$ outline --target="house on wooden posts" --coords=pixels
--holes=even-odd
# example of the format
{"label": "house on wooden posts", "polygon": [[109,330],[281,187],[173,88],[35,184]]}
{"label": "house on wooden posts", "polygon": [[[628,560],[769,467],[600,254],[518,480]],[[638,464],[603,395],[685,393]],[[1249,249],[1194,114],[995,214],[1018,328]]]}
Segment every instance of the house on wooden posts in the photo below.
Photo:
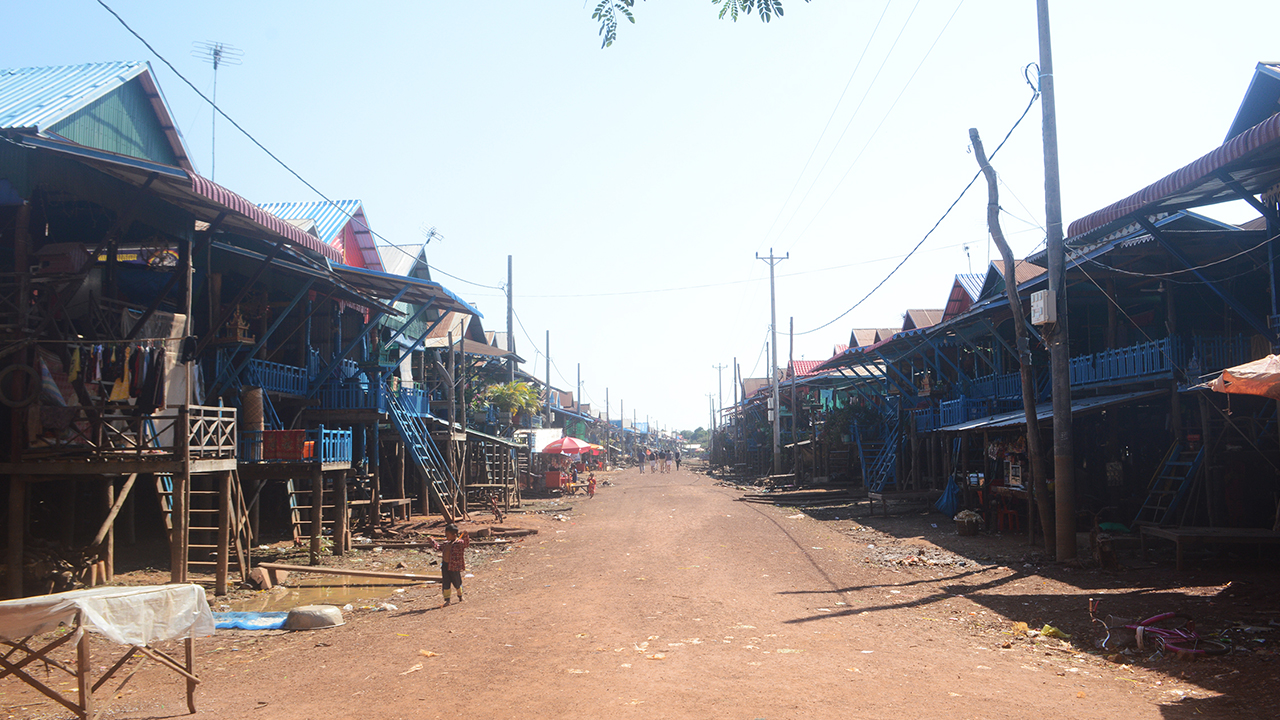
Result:
{"label": "house on wooden posts", "polygon": [[475,312],[441,286],[345,264],[348,250],[269,213],[196,173],[146,63],[101,63],[81,66],[0,71],[0,352],[7,358],[0,383],[0,429],[9,439],[0,467],[7,497],[5,587],[12,598],[111,578],[117,537],[131,551],[150,542],[168,543],[174,582],[199,572],[213,573],[216,592],[225,593],[230,572],[246,573],[256,536],[292,527],[317,552],[326,524],[339,553],[347,544],[350,513],[359,506],[345,496],[348,480],[372,489],[375,508],[378,492],[375,418],[309,416],[310,411],[345,410],[342,391],[363,385],[365,398],[389,407],[381,363],[368,336],[384,318],[401,316],[400,300],[446,312]]}
{"label": "house on wooden posts", "polygon": [[[1233,398],[1230,414],[1223,398],[1196,386],[1221,370],[1269,354],[1276,346],[1274,241],[1280,232],[1276,208],[1280,185],[1280,116],[1268,115],[1229,138],[1220,148],[1135,194],[1071,224],[1066,277],[1077,508],[1095,512],[1104,507],[1121,508],[1114,520],[1147,525],[1267,526],[1274,522],[1275,474],[1259,470],[1278,465],[1274,401]],[[901,333],[870,348],[852,350],[829,363],[857,367],[879,362],[884,369],[885,398],[879,417],[866,424],[882,427],[887,439],[867,481],[871,490],[884,493],[938,490],[953,476],[991,490],[980,495],[993,525],[1007,529],[1027,520],[1027,428],[1014,323],[1022,320],[1027,330],[1039,432],[1046,457],[1052,457],[1049,362],[1040,327],[1029,322],[1032,293],[1048,288],[1043,251],[1018,264],[1015,279],[1022,307],[1014,314],[1007,298],[1002,264],[992,263],[977,299],[933,326]],[[1197,214],[1191,209],[1242,198],[1264,217],[1237,227]]]}

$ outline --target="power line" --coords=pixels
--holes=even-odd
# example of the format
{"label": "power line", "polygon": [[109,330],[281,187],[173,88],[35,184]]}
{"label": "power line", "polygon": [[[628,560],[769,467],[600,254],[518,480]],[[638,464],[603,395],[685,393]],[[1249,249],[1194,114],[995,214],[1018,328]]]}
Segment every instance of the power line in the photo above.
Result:
{"label": "power line", "polygon": [[797,242],[802,239],[816,220],[821,214],[870,146],[872,142],[912,83],[947,29],[963,4],[965,0],[960,0],[933,42],[884,115],[846,171],[811,218],[804,228],[788,248],[794,247]]}
{"label": "power line", "polygon": [[[823,329],[842,319],[872,296],[876,292],[904,265],[936,230],[951,212],[959,203],[982,174],[980,169],[963,189],[942,215],[911,250],[881,281],[859,300],[846,310],[831,320],[813,329],[795,333],[795,335],[807,335]],[[989,158],[994,158],[1026,116],[1040,96],[1039,89],[1033,85],[1033,95],[1023,112],[991,154]],[[1024,78],[1026,73],[1024,68]]]}
{"label": "power line", "polygon": [[[777,214],[761,241],[758,251],[768,239],[777,223],[794,194],[817,151],[838,110],[872,43],[885,17],[890,6],[890,2],[886,2],[885,6],[855,65],[826,123],[814,145],[812,150],[782,205],[780,206]],[[853,117],[856,117],[858,111],[861,107],[875,81],[879,76],[879,70],[873,79],[857,108],[855,108]],[[839,145],[844,133],[843,131],[840,137],[832,147],[832,154]],[[797,208],[803,204],[804,200],[808,195],[808,190],[797,205]],[[815,182],[817,176],[821,175],[821,168],[815,176]],[[889,55],[892,55],[893,47],[889,49]],[[844,131],[847,131],[849,124],[846,124]],[[831,154],[828,154],[827,160],[830,160]],[[894,45],[896,47],[897,41],[895,38]],[[823,168],[826,166],[826,161],[824,161]],[[782,231],[785,231],[786,226],[785,224]],[[851,116],[850,122],[851,124],[853,118]],[[791,218],[789,218],[787,224],[789,224]],[[914,7],[911,13],[914,14]],[[886,62],[889,56],[886,55]],[[880,69],[883,69],[883,62]],[[812,184],[809,189],[812,190]]]}

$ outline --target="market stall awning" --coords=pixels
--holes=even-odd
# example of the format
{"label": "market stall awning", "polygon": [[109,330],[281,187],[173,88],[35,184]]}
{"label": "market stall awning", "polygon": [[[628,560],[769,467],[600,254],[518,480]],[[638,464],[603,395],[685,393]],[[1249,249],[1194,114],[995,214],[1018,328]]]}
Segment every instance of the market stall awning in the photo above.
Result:
{"label": "market stall awning", "polygon": [[1221,375],[1208,384],[1212,390],[1223,393],[1256,395],[1280,400],[1280,356],[1268,355],[1267,357],[1224,370]]}
{"label": "market stall awning", "polygon": [[[344,265],[334,265],[333,269],[344,281],[366,293],[380,298],[392,298],[399,295],[401,302],[419,305],[434,301],[435,307],[444,312],[456,312],[483,317],[479,311],[440,284],[411,277]],[[408,292],[400,294],[406,287]]]}
{"label": "market stall awning", "polygon": [[[1125,403],[1136,400],[1167,394],[1167,390],[1152,390],[1084,398],[1072,402],[1072,415],[1096,411],[1108,406]],[[1020,410],[938,428],[934,432],[958,432],[982,429],[990,429],[1026,425],[1026,416],[1024,410]],[[1043,421],[1052,417],[1052,403],[1043,403],[1036,406],[1037,421]]]}

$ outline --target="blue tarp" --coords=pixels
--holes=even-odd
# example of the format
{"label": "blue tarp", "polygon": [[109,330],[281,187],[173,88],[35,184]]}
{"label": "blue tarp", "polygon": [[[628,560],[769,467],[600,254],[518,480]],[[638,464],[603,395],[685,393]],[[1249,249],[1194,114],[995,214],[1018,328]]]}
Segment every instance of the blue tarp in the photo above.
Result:
{"label": "blue tarp", "polygon": [[213,612],[216,629],[270,630],[283,628],[288,615],[288,612]]}

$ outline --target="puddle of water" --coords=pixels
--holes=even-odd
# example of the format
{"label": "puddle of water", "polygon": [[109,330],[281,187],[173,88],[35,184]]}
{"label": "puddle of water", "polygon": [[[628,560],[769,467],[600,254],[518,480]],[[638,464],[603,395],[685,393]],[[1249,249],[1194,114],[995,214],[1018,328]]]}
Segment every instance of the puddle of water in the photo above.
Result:
{"label": "puddle of water", "polygon": [[279,586],[246,599],[230,603],[232,611],[251,612],[287,611],[299,606],[317,604],[334,605],[340,607],[350,604],[358,608],[362,606],[374,606],[378,603],[400,595],[396,589],[412,586],[389,580],[338,575],[303,578],[296,580],[290,579],[288,586]]}

